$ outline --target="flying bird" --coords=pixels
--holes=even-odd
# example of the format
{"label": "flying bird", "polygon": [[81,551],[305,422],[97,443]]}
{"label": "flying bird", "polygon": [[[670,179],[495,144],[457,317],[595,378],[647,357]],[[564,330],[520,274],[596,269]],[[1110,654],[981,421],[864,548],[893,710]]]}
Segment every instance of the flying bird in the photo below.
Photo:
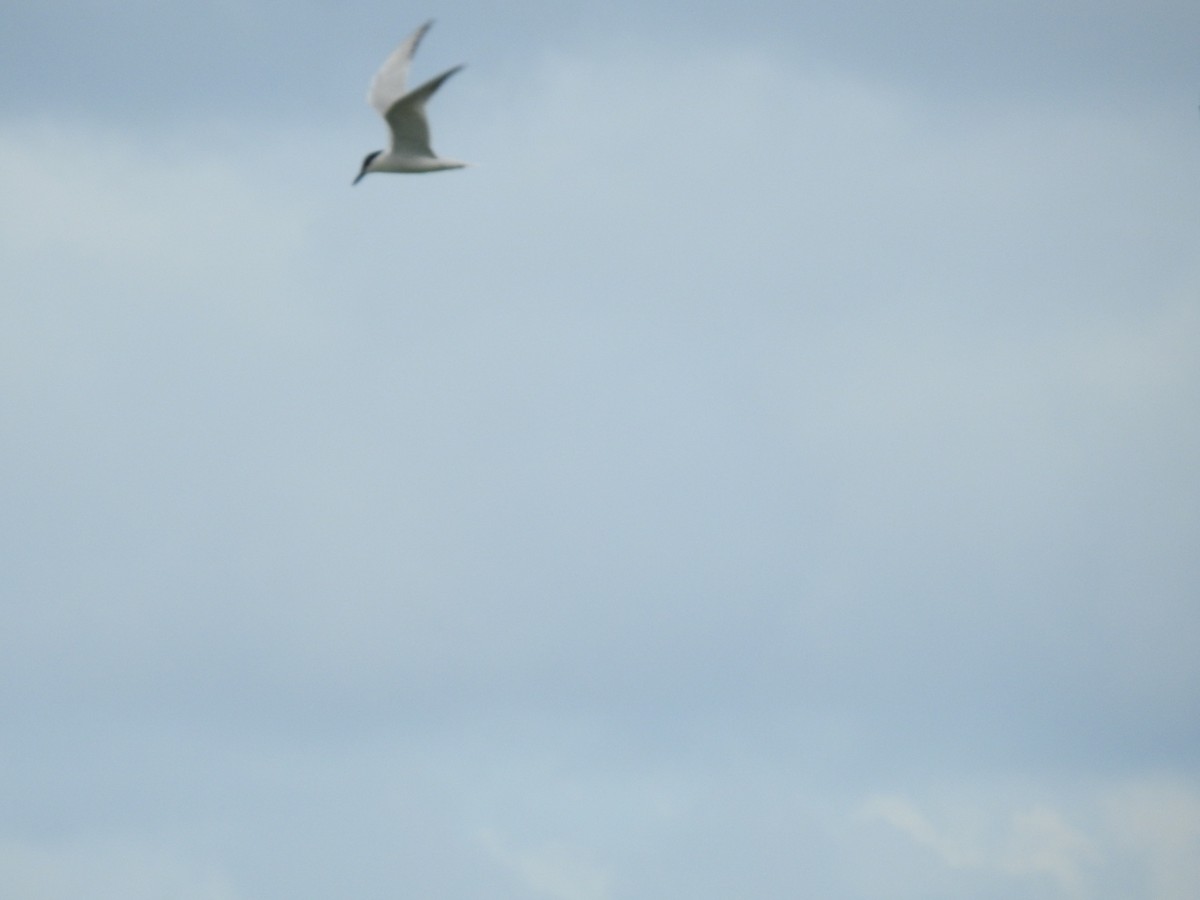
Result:
{"label": "flying bird", "polygon": [[466,167],[467,163],[438,157],[431,148],[428,122],[425,113],[425,104],[444,82],[464,66],[456,66],[431,79],[412,91],[405,93],[405,83],[412,58],[420,42],[434,22],[430,21],[421,26],[392,52],[371,81],[367,97],[369,104],[384,117],[390,132],[389,150],[372,152],[365,157],[359,174],[353,184],[372,172],[422,173]]}

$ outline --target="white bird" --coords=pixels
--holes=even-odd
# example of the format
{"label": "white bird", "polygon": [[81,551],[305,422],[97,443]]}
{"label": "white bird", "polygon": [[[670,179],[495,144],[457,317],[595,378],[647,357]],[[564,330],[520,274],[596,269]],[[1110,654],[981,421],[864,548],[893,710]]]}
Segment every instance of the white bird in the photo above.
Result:
{"label": "white bird", "polygon": [[405,93],[405,83],[409,67],[418,45],[434,22],[430,21],[421,26],[392,52],[371,81],[367,97],[369,104],[384,117],[392,136],[388,151],[375,151],[366,156],[354,184],[372,172],[422,173],[466,167],[467,163],[438,157],[430,147],[429,128],[425,113],[425,104],[444,82],[464,66],[456,66],[431,79],[412,91]]}

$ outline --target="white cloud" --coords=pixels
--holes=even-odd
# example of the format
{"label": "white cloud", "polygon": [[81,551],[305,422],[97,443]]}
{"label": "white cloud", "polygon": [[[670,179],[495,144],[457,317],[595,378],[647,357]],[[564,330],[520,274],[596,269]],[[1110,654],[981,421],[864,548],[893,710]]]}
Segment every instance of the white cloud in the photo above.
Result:
{"label": "white cloud", "polygon": [[240,267],[253,264],[268,273],[283,270],[308,222],[278,196],[270,197],[250,183],[251,172],[240,171],[236,162],[199,140],[203,131],[141,139],[81,122],[60,125],[42,119],[21,122],[7,121],[0,137],[0,178],[11,201],[0,219],[0,230],[10,251],[38,257],[80,258],[98,267],[120,271],[129,276],[150,272],[152,281],[192,277],[230,263]]}
{"label": "white cloud", "polygon": [[1055,882],[1065,897],[1082,898],[1086,896],[1085,871],[1098,855],[1095,845],[1069,823],[1058,812],[1043,805],[1012,813],[1008,845],[1001,853],[998,863],[1001,869],[1018,876],[1047,876]]}
{"label": "white cloud", "polygon": [[549,898],[553,900],[607,900],[612,896],[608,889],[608,878],[604,870],[586,859],[578,850],[559,844],[545,845],[530,849],[514,850],[494,832],[486,831],[481,834],[481,841],[488,853],[494,860],[517,876],[533,896]]}
{"label": "white cloud", "polygon": [[1145,873],[1150,886],[1145,895],[1153,900],[1189,900],[1200,895],[1200,788],[1193,782],[1177,778],[1153,777],[1138,780],[1112,789],[1101,800],[1108,837],[1116,853],[1134,858]]}
{"label": "white cloud", "polygon": [[20,351],[81,327],[103,332],[174,317],[196,317],[198,325],[262,333],[298,319],[298,309],[282,305],[294,289],[312,213],[274,187],[269,176],[256,178],[254,167],[270,167],[273,155],[284,160],[289,136],[273,137],[269,146],[246,134],[237,159],[222,145],[223,134],[206,136],[202,130],[138,137],[82,122],[56,123],[46,120],[6,121],[0,129],[0,188],[8,199],[0,215],[0,242],[6,291],[5,316],[44,330],[10,342]]}
{"label": "white cloud", "polygon": [[146,846],[104,838],[53,844],[36,844],[26,841],[0,841],[0,895],[23,900],[78,900],[85,897],[91,900],[162,900],[165,896],[182,900],[238,900],[243,897],[223,875],[194,862]]}
{"label": "white cloud", "polygon": [[944,864],[953,868],[976,868],[985,865],[986,855],[982,850],[972,845],[970,838],[936,828],[922,812],[906,799],[895,796],[882,796],[869,799],[864,806],[863,815],[884,821],[904,834],[919,845],[933,852]]}
{"label": "white cloud", "polygon": [[1008,879],[1027,897],[1037,884],[1054,886],[1053,896],[1075,900],[1184,900],[1200,891],[1200,796],[1193,782],[1177,778],[1133,778],[1064,791],[1063,786],[1025,787],[1008,797],[1003,789],[956,789],[938,791],[938,799],[915,800],[908,794],[877,795],[863,802],[859,813],[866,819],[885,823],[948,868],[971,871],[1000,883]]}

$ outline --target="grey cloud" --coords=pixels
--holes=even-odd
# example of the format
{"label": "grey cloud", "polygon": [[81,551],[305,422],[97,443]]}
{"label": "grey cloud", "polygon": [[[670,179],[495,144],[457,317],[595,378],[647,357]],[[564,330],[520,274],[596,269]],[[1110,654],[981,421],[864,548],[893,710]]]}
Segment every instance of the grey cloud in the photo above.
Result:
{"label": "grey cloud", "polygon": [[[1,172],[20,209],[4,211],[4,360],[7,625],[0,637],[1,704],[12,731],[1,826],[35,851],[120,834],[190,880],[240,898],[426,893],[450,896],[660,897],[668,886],[724,897],[737,884],[765,896],[1062,896],[1060,883],[990,865],[958,870],[886,821],[853,818],[869,795],[901,796],[939,835],[957,815],[1003,824],[1040,804],[1106,851],[1128,896],[1171,896],[1133,872],[1170,843],[1161,791],[1123,802],[1156,824],[1153,839],[1118,838],[1098,799],[1160,767],[1194,786],[1196,450],[1195,182],[1190,133],[1159,107],[1057,117],[1042,107],[967,110],[874,78],[814,72],[763,47],[717,55],[689,32],[654,60],[634,48],[536,61],[526,92],[502,105],[497,85],[444,107],[439,140],[482,166],[456,177],[388,181],[351,193],[358,132],[257,128],[182,141],[149,130],[106,144],[106,170],[70,169],[76,131],[6,130]],[[700,98],[693,74],[702,58],[717,88]],[[864,857],[886,860],[889,878],[862,871]],[[1087,874],[1088,895],[1107,900],[1102,881]]]}
{"label": "grey cloud", "polygon": [[[993,2],[964,5],[943,0],[915,3],[796,4],[762,0],[698,16],[687,3],[609,4],[594,9],[568,8],[556,3],[524,3],[501,11],[486,3],[432,4],[421,15],[435,16],[447,44],[421,50],[453,65],[447,54],[453,47],[482,71],[522,80],[535,60],[556,55],[587,59],[599,45],[663,50],[703,46],[708,53],[767,44],[778,55],[818,69],[831,68],[960,103],[1046,101],[1093,109],[1116,104],[1132,110],[1151,102],[1193,105],[1200,76],[1189,39],[1200,22],[1194,4],[1173,0],[1060,4]],[[372,68],[363,61],[385,52],[414,23],[398,20],[395,6],[374,1],[328,7],[304,3],[283,13],[270,3],[249,2],[203,7],[174,4],[74,2],[47,6],[21,2],[9,13],[3,66],[6,78],[22,87],[6,97],[6,109],[26,115],[49,109],[89,118],[149,123],[201,117],[219,119],[250,117],[340,119],[347,97],[359,97]],[[709,77],[702,63],[696,67],[701,83]]]}

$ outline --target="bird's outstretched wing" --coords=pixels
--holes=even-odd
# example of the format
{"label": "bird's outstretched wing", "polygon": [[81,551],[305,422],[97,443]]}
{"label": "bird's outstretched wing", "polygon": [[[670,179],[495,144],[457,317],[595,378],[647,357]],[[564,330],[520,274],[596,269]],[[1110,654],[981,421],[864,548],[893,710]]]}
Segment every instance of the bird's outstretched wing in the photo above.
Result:
{"label": "bird's outstretched wing", "polygon": [[435,157],[430,145],[429,128],[424,109],[426,102],[446,80],[463,68],[461,64],[431,79],[393,103],[384,114],[392,135],[391,149],[394,154]]}
{"label": "bird's outstretched wing", "polygon": [[390,54],[373,78],[369,87],[367,98],[370,105],[381,115],[387,117],[390,109],[404,96],[404,89],[410,64],[420,42],[433,23],[432,20],[422,25]]}

